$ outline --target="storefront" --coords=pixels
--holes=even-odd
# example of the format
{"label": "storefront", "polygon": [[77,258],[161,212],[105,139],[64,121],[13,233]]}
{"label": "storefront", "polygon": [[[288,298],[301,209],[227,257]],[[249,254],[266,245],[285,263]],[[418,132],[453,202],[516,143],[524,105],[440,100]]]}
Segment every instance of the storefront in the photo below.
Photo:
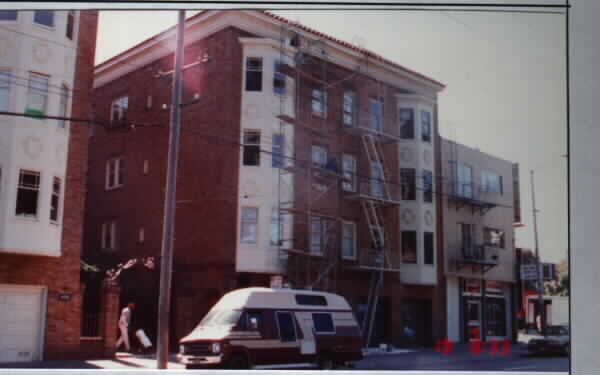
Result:
{"label": "storefront", "polygon": [[461,324],[463,341],[469,341],[480,340],[484,341],[495,340],[502,340],[510,337],[513,323],[511,316],[510,296],[511,292],[510,284],[496,281],[489,281],[474,279],[459,279],[460,288]]}

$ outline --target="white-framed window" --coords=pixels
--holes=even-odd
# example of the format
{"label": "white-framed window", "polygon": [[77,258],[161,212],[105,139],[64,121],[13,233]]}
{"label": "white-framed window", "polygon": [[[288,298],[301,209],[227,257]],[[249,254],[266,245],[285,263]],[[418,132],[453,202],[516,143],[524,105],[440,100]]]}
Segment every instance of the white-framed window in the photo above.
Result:
{"label": "white-framed window", "polygon": [[108,190],[116,188],[123,186],[124,182],[125,160],[121,157],[116,157],[107,160],[106,164],[105,177],[105,189]]}
{"label": "white-framed window", "polygon": [[28,87],[27,102],[25,110],[25,113],[34,117],[39,116],[43,116],[46,114],[49,88],[49,76],[32,72],[30,72],[29,75]]}
{"label": "white-framed window", "polygon": [[16,10],[3,10],[1,11],[0,12],[0,22],[6,21],[11,22],[17,21],[18,13]]}
{"label": "white-framed window", "polygon": [[262,57],[246,57],[246,69],[245,76],[246,80],[245,85],[245,91],[262,91],[262,84],[263,62]]}
{"label": "white-framed window", "polygon": [[503,194],[503,185],[502,176],[494,172],[487,170],[481,170],[481,183],[482,191]]}
{"label": "white-framed window", "polygon": [[111,123],[118,122],[123,122],[127,120],[128,100],[128,96],[122,96],[112,101],[111,106]]}
{"label": "white-framed window", "polygon": [[342,190],[349,192],[356,192],[357,188],[357,174],[356,176],[357,168],[357,160],[355,156],[348,154],[342,154],[342,169],[343,175]]}
{"label": "white-framed window", "polygon": [[400,138],[405,139],[414,139],[414,108],[399,108],[399,116]]}
{"label": "white-framed window", "polygon": [[68,11],[67,19],[66,32],[66,36],[69,40],[73,40],[74,33],[75,17],[75,11],[70,10],[72,11]]}
{"label": "white-framed window", "polygon": [[356,123],[356,93],[353,91],[345,91],[343,95],[343,125],[347,127],[354,127]]}
{"label": "white-framed window", "polygon": [[311,150],[311,156],[312,162],[314,167],[320,168],[324,168],[327,164],[327,150],[325,147],[317,145],[312,145]]}
{"label": "white-framed window", "polygon": [[258,215],[259,209],[255,207],[242,207],[240,216],[241,221],[240,226],[240,243],[251,244],[257,244],[258,226]]}
{"label": "white-framed window", "polygon": [[349,259],[356,259],[356,224],[353,222],[348,222],[344,221],[342,224],[342,257]]}
{"label": "white-framed window", "polygon": [[37,217],[40,186],[40,172],[36,171],[21,169],[19,173],[19,178],[17,194],[16,208],[15,212],[17,216],[28,217]]}
{"label": "white-framed window", "polygon": [[243,166],[260,166],[260,155],[261,135],[260,131],[250,130],[244,130],[243,135]]}
{"label": "white-framed window", "polygon": [[431,124],[431,113],[428,111],[423,111],[425,110],[421,111],[421,127],[422,141],[427,142],[431,142],[432,129]]}
{"label": "white-framed window", "polygon": [[374,130],[382,131],[383,127],[383,101],[373,98],[369,98],[370,127]]}
{"label": "white-framed window", "polygon": [[11,71],[7,69],[0,69],[0,111],[8,111],[10,106],[10,98],[11,76]]}
{"label": "white-framed window", "polygon": [[458,163],[457,168],[456,195],[467,198],[473,198],[473,175],[472,168],[467,165]]}
{"label": "white-framed window", "polygon": [[327,93],[323,89],[319,88],[313,88],[311,92],[311,106],[313,114],[322,117],[326,117],[327,111]]}
{"label": "white-framed window", "polygon": [[53,180],[51,197],[50,216],[50,221],[53,223],[59,223],[60,211],[59,213],[60,207],[60,199],[62,187],[62,180],[58,177],[54,177]]}
{"label": "white-framed window", "polygon": [[434,252],[435,248],[434,241],[434,233],[432,232],[424,232],[424,264],[429,265],[434,265],[435,263],[435,256]]}
{"label": "white-framed window", "polygon": [[284,138],[283,134],[273,134],[272,141],[272,168],[282,168],[284,165]]}
{"label": "white-framed window", "polygon": [[107,250],[115,250],[118,248],[117,235],[117,224],[116,220],[110,220],[102,223],[101,234],[101,248]]}
{"label": "white-framed window", "polygon": [[[60,110],[59,116],[62,117],[69,117],[67,116],[68,110],[68,104],[69,90],[68,86],[67,86],[63,84],[61,88],[60,102],[60,106],[59,110]],[[63,119],[62,120],[58,120],[58,124],[59,128],[64,129],[65,129],[67,125],[67,121]]]}
{"label": "white-framed window", "polygon": [[285,74],[281,72],[281,67],[283,64],[278,60],[279,61],[275,61],[274,72],[273,85],[274,93],[278,95],[285,95],[286,93],[286,76]]}
{"label": "white-framed window", "polygon": [[325,247],[326,241],[326,221],[322,217],[316,216],[311,216],[310,221],[310,252],[314,254],[322,255]]}
{"label": "white-framed window", "polygon": [[427,170],[423,170],[422,173],[423,173],[422,177],[423,185],[423,198],[424,202],[432,203],[433,199],[433,175],[432,171]]}
{"label": "white-framed window", "polygon": [[37,10],[35,11],[34,12],[34,23],[37,24],[49,27],[54,27],[55,17],[55,12],[51,10]]}
{"label": "white-framed window", "polygon": [[281,238],[283,231],[283,224],[281,216],[278,207],[273,207],[271,215],[271,239],[270,243],[274,246],[280,246],[282,243],[282,238]]}
{"label": "white-framed window", "polygon": [[416,200],[416,170],[413,168],[401,168],[400,171],[401,195],[401,200]]}

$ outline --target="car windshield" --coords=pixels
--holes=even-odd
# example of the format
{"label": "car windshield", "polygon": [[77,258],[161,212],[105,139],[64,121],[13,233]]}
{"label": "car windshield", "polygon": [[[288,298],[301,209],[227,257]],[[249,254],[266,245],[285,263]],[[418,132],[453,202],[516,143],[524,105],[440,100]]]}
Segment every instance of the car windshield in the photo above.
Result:
{"label": "car windshield", "polygon": [[237,323],[242,312],[239,310],[211,310],[202,320],[197,327],[220,326],[229,326],[234,325]]}
{"label": "car windshield", "polygon": [[568,330],[566,327],[558,326],[549,326],[551,327],[547,327],[546,332],[547,335],[556,336],[568,335]]}

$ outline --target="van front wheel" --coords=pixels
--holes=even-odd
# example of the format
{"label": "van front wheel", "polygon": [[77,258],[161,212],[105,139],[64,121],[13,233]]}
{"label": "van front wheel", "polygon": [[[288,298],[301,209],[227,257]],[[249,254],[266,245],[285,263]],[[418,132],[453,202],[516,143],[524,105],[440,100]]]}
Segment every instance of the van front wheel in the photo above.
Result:
{"label": "van front wheel", "polygon": [[248,361],[245,355],[241,354],[237,354],[232,356],[232,358],[228,361],[227,368],[232,369],[247,369],[249,368]]}

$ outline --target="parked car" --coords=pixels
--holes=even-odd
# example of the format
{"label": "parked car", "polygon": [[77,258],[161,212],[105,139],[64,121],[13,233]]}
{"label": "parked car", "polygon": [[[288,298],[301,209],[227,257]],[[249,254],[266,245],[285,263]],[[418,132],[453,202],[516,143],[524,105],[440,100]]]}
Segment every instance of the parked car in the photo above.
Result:
{"label": "parked car", "polygon": [[290,289],[246,288],[233,291],[223,296],[192,332],[180,340],[180,352],[177,358],[188,368],[208,368],[213,367],[242,369],[246,368],[265,369],[276,369],[306,367],[315,367],[330,369],[363,359],[362,348],[363,344],[361,330],[350,306],[343,297],[330,293]]}
{"label": "parked car", "polygon": [[550,326],[546,328],[545,336],[531,339],[528,344],[528,352],[531,354],[537,354],[545,352],[558,353],[569,355],[570,351],[570,342],[569,327],[566,325],[559,325],[555,326]]}

